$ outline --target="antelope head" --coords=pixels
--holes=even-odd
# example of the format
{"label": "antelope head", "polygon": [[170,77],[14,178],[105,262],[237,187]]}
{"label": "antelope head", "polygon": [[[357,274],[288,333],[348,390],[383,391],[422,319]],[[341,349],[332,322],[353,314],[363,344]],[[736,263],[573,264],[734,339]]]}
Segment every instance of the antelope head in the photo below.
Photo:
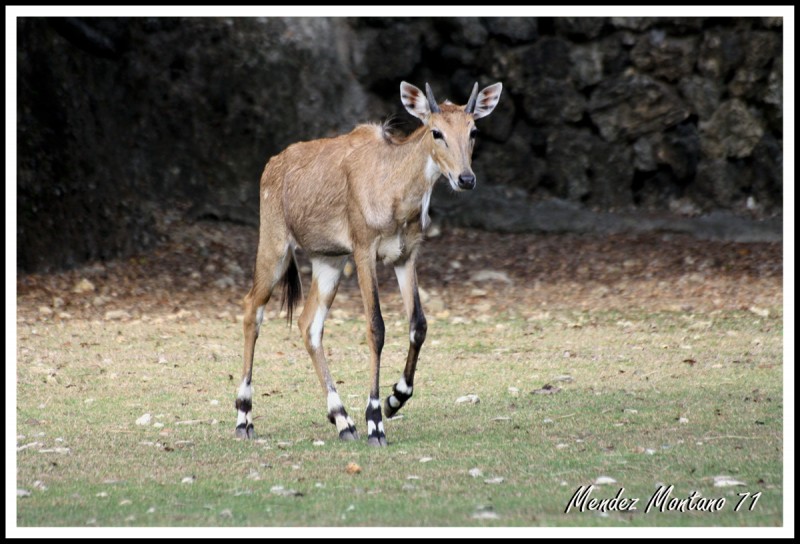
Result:
{"label": "antelope head", "polygon": [[460,106],[447,101],[438,104],[428,83],[424,94],[418,87],[402,81],[400,88],[402,102],[408,112],[422,121],[428,132],[423,137],[430,150],[430,158],[437,171],[446,177],[454,191],[473,190],[476,184],[476,179],[471,167],[472,153],[477,132],[475,121],[490,114],[497,104],[502,90],[502,83],[496,83],[478,92],[478,82],[475,83],[470,97],[466,105]]}

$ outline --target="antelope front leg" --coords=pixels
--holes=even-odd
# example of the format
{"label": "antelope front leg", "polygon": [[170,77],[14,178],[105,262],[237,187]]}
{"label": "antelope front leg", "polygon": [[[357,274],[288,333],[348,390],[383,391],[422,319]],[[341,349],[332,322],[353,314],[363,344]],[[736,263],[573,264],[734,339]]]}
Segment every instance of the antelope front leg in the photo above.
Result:
{"label": "antelope front leg", "polygon": [[380,358],[384,342],[385,329],[380,309],[376,271],[375,252],[374,247],[371,251],[354,254],[358,275],[360,288],[364,304],[367,323],[367,339],[371,354],[371,386],[365,414],[368,432],[368,444],[372,446],[387,446],[381,411],[379,390]]}
{"label": "antelope front leg", "polygon": [[410,341],[407,359],[403,374],[398,382],[394,384],[392,394],[387,397],[385,407],[387,417],[392,417],[411,397],[413,393],[413,381],[420,349],[426,337],[427,323],[421,306],[418,289],[415,266],[415,256],[412,256],[408,261],[395,267],[395,271],[409,322],[409,335]]}

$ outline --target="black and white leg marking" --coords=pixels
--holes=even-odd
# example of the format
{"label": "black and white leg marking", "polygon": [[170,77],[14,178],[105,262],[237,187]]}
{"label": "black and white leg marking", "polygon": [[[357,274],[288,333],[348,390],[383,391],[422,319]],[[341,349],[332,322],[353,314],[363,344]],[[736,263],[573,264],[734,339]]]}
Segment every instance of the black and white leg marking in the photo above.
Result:
{"label": "black and white leg marking", "polygon": [[305,328],[304,336],[307,349],[311,357],[321,383],[327,392],[327,413],[329,421],[336,426],[340,439],[347,441],[358,439],[358,435],[353,421],[347,413],[336,390],[325,356],[322,342],[324,331],[324,324],[329,308],[333,301],[346,259],[340,258],[313,257],[312,262],[312,285],[307,302],[309,313],[306,317],[306,308],[301,316],[301,328]]}
{"label": "black and white leg marking", "polygon": [[248,381],[246,377],[242,382],[240,386],[235,404],[237,412],[236,438],[251,439],[255,437],[252,415],[252,386]]}
{"label": "black and white leg marking", "polygon": [[387,446],[382,418],[380,402],[380,361],[385,338],[385,325],[381,314],[375,264],[375,256],[377,248],[373,246],[368,252],[355,252],[354,257],[358,274],[358,278],[367,321],[367,342],[370,348],[370,390],[365,415],[368,432],[368,445],[373,446]]}
{"label": "black and white leg marking", "polygon": [[407,384],[405,378],[401,377],[399,381],[395,385],[394,383],[392,394],[387,397],[386,404],[386,414],[388,418],[393,417],[396,413],[411,397],[413,393],[413,387]]}
{"label": "black and white leg marking", "polygon": [[[235,433],[236,438],[244,438],[251,439],[255,437],[252,414],[252,402],[253,394],[251,382],[252,372],[252,366],[248,369],[250,370],[246,371],[239,388],[235,405],[237,412],[237,423]],[[257,340],[260,330],[264,317],[265,305],[257,307],[254,333]]]}
{"label": "black and white leg marking", "polygon": [[346,412],[338,394],[334,389],[328,393],[327,403],[328,405],[328,418],[331,423],[335,425],[339,434],[339,439],[346,441],[357,440],[359,437],[353,421]]}
{"label": "black and white leg marking", "polygon": [[394,384],[392,392],[386,399],[385,406],[386,417],[393,417],[405,404],[411,397],[413,393],[413,382],[420,349],[425,340],[427,331],[427,322],[422,309],[418,291],[413,259],[405,264],[395,267],[396,274],[403,298],[409,320],[409,349],[403,375],[398,382]]}
{"label": "black and white leg marking", "polygon": [[380,402],[379,398],[375,398],[369,397],[366,410],[366,419],[368,431],[368,444],[372,446],[387,446],[387,442],[384,429],[382,418]]}

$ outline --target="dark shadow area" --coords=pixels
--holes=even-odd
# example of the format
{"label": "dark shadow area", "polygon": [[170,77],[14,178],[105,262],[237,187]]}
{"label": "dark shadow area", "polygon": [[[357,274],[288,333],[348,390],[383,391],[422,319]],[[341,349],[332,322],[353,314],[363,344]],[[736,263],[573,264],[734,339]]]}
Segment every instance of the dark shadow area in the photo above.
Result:
{"label": "dark shadow area", "polygon": [[[342,134],[358,123],[396,116],[399,130],[410,130],[418,123],[403,110],[399,98],[399,81],[432,85],[438,98],[464,103],[473,83],[504,82],[503,95],[493,116],[478,122],[480,133],[473,165],[484,200],[477,219],[469,207],[434,198],[434,209],[451,224],[504,232],[552,232],[536,225],[545,209],[570,211],[558,220],[559,232],[622,232],[637,225],[636,214],[670,216],[679,233],[704,225],[692,217],[729,215],[744,218],[741,228],[762,232],[761,223],[779,221],[782,213],[782,18],[174,18],[131,18],[21,18],[17,20],[18,175],[17,184],[17,267],[20,272],[57,270],[137,254],[159,242],[158,216],[179,208],[187,220],[212,218],[252,226],[258,222],[258,179],[267,160],[293,142]],[[519,191],[511,200],[500,198],[508,187]],[[655,230],[676,231],[665,224]]]}

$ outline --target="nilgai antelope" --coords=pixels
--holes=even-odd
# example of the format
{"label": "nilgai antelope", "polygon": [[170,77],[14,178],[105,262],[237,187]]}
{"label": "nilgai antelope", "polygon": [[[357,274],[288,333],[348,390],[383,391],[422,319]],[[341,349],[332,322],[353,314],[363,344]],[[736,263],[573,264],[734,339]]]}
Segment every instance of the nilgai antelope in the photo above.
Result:
{"label": "nilgai antelope", "polygon": [[345,410],[330,373],[322,344],[324,321],[336,293],[343,268],[351,254],[356,268],[367,321],[367,339],[371,355],[371,380],[366,412],[368,445],[387,446],[379,397],[380,356],[384,342],[384,323],[380,310],[376,269],[378,258],[394,267],[409,323],[410,343],[404,372],[385,401],[386,417],[392,417],[412,396],[415,370],[420,349],[425,339],[427,324],[420,304],[415,267],[418,249],[430,222],[429,209],[432,188],[439,177],[444,175],[454,191],[472,190],[477,182],[470,163],[476,135],[475,121],[492,113],[499,99],[503,85],[499,82],[480,91],[476,82],[466,106],[437,102],[428,84],[425,92],[403,81],[400,86],[401,100],[407,111],[424,123],[405,139],[392,136],[385,125],[361,124],[346,135],[293,144],[267,162],[260,180],[260,232],[252,287],[244,299],[244,359],[243,376],[236,401],[237,415],[236,437],[253,439],[252,376],[254,348],[266,306],[276,286],[283,281],[289,321],[302,293],[294,249],[301,246],[312,262],[312,282],[299,322],[302,336],[327,399],[327,415],[342,440],[358,439],[355,424]]}

